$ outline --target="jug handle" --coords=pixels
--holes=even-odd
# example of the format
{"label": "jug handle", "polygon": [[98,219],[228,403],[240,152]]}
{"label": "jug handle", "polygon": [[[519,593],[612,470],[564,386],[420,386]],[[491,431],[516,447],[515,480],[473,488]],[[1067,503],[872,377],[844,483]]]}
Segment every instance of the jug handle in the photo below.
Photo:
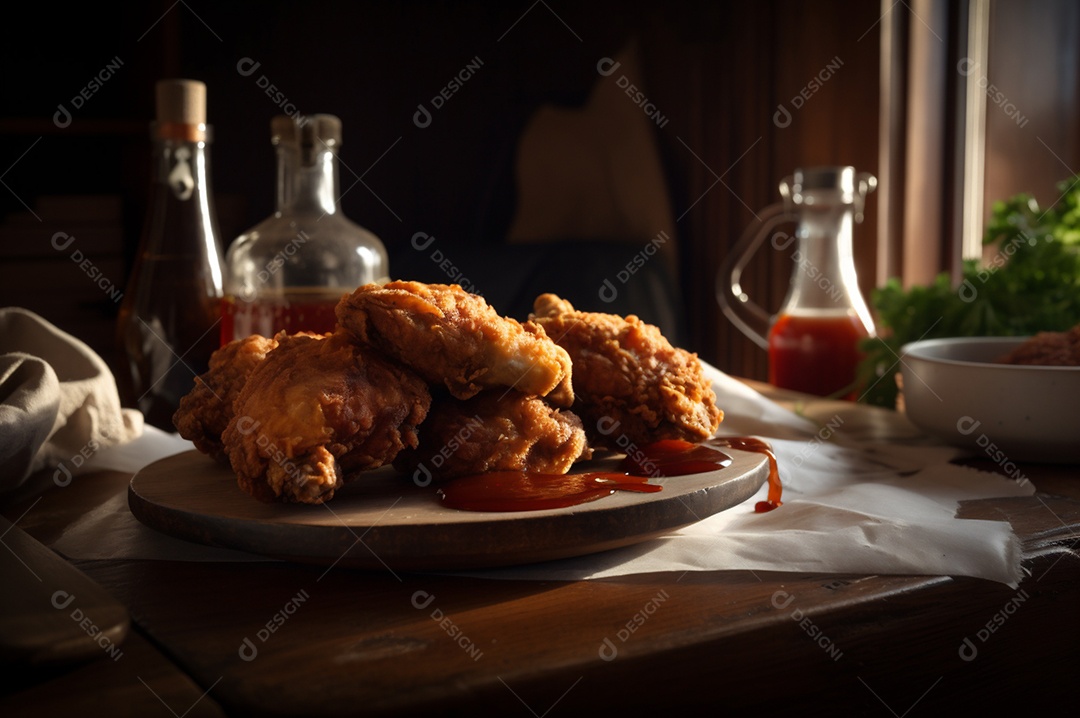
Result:
{"label": "jug handle", "polygon": [[773,317],[750,299],[741,286],[741,274],[758,249],[762,241],[773,228],[782,223],[796,223],[797,217],[783,202],[769,206],[760,212],[756,221],[747,228],[722,263],[717,277],[716,294],[723,313],[748,337],[764,349],[768,348],[768,335]]}

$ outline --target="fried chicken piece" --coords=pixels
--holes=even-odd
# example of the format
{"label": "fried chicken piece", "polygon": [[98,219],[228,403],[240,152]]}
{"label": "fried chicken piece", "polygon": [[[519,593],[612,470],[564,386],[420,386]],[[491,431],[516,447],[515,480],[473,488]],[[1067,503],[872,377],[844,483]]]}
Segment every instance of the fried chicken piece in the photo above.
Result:
{"label": "fried chicken piece", "polygon": [[221,437],[233,416],[233,402],[240,393],[250,374],[278,344],[276,339],[253,335],[247,338],[233,341],[219,348],[211,355],[208,371],[196,378],[194,389],[181,399],[173,418],[174,426],[182,437],[193,442],[196,448],[225,466],[230,464]]}
{"label": "fried chicken piece", "polygon": [[427,420],[421,427],[419,448],[402,451],[394,462],[395,470],[412,475],[417,483],[424,485],[432,479],[443,479],[492,471],[530,471],[565,474],[576,461],[592,458],[581,420],[569,410],[557,410],[540,398],[502,389],[490,389],[464,401],[445,396],[435,400]]}
{"label": "fried chicken piece", "polygon": [[335,310],[339,324],[358,341],[371,346],[410,367],[432,384],[445,386],[455,398],[466,399],[489,387],[513,388],[523,393],[545,397],[559,406],[569,407],[573,401],[570,358],[566,351],[550,340],[539,325],[500,316],[482,297],[466,292],[459,286],[396,281],[384,285],[366,284],[342,299]]}
{"label": "fried chicken piece", "polygon": [[553,294],[542,294],[535,300],[532,320],[544,327],[550,337],[569,352],[573,362],[573,388],[576,399],[573,409],[583,420],[590,439],[595,445],[617,450],[630,442],[640,445],[667,439],[681,439],[694,442],[710,438],[719,426],[724,414],[716,407],[716,397],[696,355],[671,345],[657,327],[642,322],[639,317],[576,311],[570,303]]}
{"label": "fried chicken piece", "polygon": [[390,463],[402,448],[417,446],[417,427],[425,418],[432,398],[424,381],[408,369],[392,364],[373,351],[358,346],[340,331],[321,340],[310,335],[278,336],[279,345],[254,369],[234,405],[234,415],[222,437],[240,487],[262,501],[318,504],[330,500],[338,489],[358,472]]}
{"label": "fried chicken piece", "polygon": [[1054,366],[1080,366],[1080,324],[1065,332],[1040,332],[1015,348],[999,359],[1000,363],[1008,364]]}

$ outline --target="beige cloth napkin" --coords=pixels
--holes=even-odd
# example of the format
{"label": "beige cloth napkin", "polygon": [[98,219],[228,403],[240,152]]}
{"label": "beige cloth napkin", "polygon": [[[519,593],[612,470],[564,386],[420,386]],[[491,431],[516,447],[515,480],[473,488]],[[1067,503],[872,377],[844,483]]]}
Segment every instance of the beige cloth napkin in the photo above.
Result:
{"label": "beige cloth napkin", "polygon": [[143,417],[139,411],[122,409],[115,380],[107,365],[90,347],[33,312],[20,308],[2,308],[0,312],[0,485],[0,491],[8,491],[18,487],[33,473],[47,467],[56,467],[67,481],[85,461],[102,449],[131,441],[143,432]]}

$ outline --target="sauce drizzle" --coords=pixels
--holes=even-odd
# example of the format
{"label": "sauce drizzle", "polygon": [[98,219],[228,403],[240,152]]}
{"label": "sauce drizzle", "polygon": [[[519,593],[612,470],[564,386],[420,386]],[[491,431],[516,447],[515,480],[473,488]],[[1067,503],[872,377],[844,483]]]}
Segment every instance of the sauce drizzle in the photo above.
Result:
{"label": "sauce drizzle", "polygon": [[680,440],[663,440],[641,447],[632,446],[615,471],[560,474],[517,471],[498,471],[461,477],[448,481],[439,488],[438,493],[444,506],[462,510],[492,512],[522,511],[564,508],[597,500],[621,491],[648,493],[662,491],[662,485],[648,483],[650,478],[671,477],[716,471],[730,465],[733,459],[719,449],[726,448],[767,454],[770,466],[768,498],[754,505],[758,514],[781,506],[781,488],[775,455],[768,443],[752,437],[720,437],[698,444]]}
{"label": "sauce drizzle", "polygon": [[777,459],[770,445],[759,439],[752,437],[721,437],[712,439],[710,443],[723,447],[765,454],[769,460],[768,494],[766,500],[755,503],[755,512],[764,513],[775,509],[782,505],[782,486],[779,475]]}

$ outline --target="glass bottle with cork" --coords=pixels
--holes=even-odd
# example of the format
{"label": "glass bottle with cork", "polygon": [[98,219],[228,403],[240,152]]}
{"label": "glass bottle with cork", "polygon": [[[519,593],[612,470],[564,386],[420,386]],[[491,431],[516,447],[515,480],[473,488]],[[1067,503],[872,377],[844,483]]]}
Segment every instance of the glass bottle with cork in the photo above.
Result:
{"label": "glass bottle with cork", "polygon": [[210,355],[217,347],[220,304],[223,293],[222,256],[211,184],[210,155],[212,128],[206,121],[206,85],[198,80],[168,79],[156,83],[156,120],[150,123],[153,163],[147,214],[137,253],[120,308],[117,327],[117,339],[123,366],[117,377],[125,405],[138,407],[150,424],[173,432],[172,416],[181,398],[193,388],[195,377],[207,370]]}
{"label": "glass bottle with cork", "polygon": [[332,332],[336,326],[334,308],[343,295],[368,282],[384,282],[388,276],[388,255],[379,237],[348,219],[339,208],[338,175],[338,151],[342,143],[341,121],[335,115],[319,114],[297,120],[289,116],[275,116],[271,122],[271,139],[277,153],[277,200],[275,213],[238,237],[230,246],[226,258],[225,297],[222,308],[221,345],[256,333],[270,337],[280,331]]}

